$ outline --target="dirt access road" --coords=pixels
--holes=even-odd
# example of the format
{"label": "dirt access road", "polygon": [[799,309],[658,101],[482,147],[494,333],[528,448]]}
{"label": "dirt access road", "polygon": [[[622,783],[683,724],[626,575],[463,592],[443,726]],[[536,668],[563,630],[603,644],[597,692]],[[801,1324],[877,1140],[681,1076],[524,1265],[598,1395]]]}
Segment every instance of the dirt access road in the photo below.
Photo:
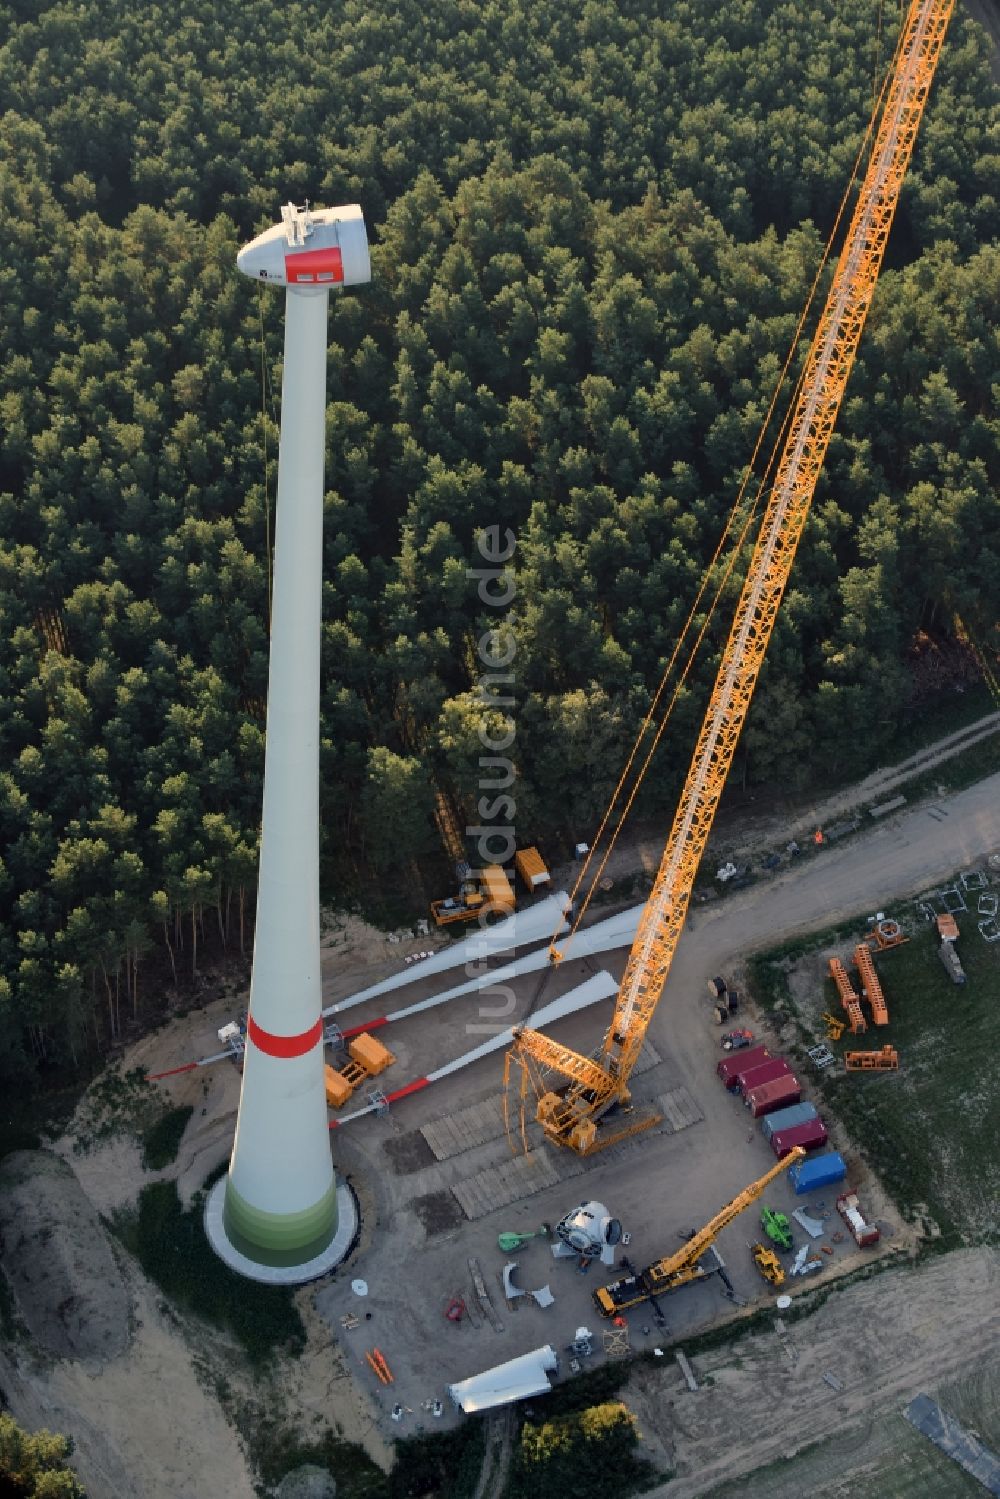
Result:
{"label": "dirt access road", "polygon": [[[757,948],[837,922],[841,917],[866,914],[887,903],[926,890],[959,870],[977,864],[1000,847],[1000,772],[965,790],[910,809],[844,844],[828,845],[807,861],[795,862],[773,880],[764,881],[717,902],[692,909],[673,963],[669,983],[673,993],[683,993],[689,981],[700,991],[706,978]],[[656,1012],[651,1030],[654,1040],[664,1025],[663,1043],[676,1045],[673,1006],[667,1004]]]}
{"label": "dirt access road", "polygon": [[[722,807],[716,819],[702,867],[709,872],[730,858],[738,863],[784,849],[793,838],[806,845],[817,827],[829,827],[840,819],[891,798],[900,787],[1000,731],[1000,711],[985,716],[921,748],[903,761],[876,769],[863,779],[824,797],[803,801],[791,795],[770,794],[765,805],[752,802]],[[668,828],[661,824],[626,829],[607,861],[606,874],[615,879],[631,876],[640,870],[652,877],[659,864]],[[572,890],[581,866],[569,863],[553,871],[555,887]],[[1000,739],[996,755],[1000,764]]]}

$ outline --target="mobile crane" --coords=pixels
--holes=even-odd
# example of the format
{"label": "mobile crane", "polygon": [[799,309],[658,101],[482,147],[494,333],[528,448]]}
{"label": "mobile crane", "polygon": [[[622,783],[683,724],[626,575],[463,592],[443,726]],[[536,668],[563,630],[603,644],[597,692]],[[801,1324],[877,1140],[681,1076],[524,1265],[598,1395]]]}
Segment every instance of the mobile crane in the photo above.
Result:
{"label": "mobile crane", "polygon": [[608,1029],[594,1055],[582,1055],[531,1028],[519,1031],[504,1063],[505,1112],[512,1066],[519,1066],[522,1119],[530,1082],[538,1094],[536,1117],[549,1141],[586,1155],[660,1121],[655,1111],[606,1117],[630,1105],[629,1080],[665,984],[684,923],[696,875],[735,752],[842,400],[875,288],[891,224],[955,0],[912,0],[903,23],[872,152],[833,281],[806,359],[770,493],[722,659],[656,879],[643,912]]}
{"label": "mobile crane", "polygon": [[597,1289],[593,1294],[595,1306],[601,1315],[610,1318],[654,1297],[708,1277],[714,1272],[701,1264],[701,1260],[724,1228],[762,1195],[771,1182],[807,1153],[800,1147],[796,1147],[760,1178],[741,1192],[706,1225],[689,1239],[673,1254],[659,1259],[644,1270]]}

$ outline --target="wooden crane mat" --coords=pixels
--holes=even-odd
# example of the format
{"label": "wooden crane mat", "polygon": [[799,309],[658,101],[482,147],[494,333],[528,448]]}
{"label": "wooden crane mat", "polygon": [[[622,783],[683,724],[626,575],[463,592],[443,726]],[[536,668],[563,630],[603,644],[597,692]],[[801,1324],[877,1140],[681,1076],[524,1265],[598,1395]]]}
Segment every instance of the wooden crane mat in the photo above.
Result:
{"label": "wooden crane mat", "polygon": [[[507,1156],[498,1163],[484,1168],[452,1186],[451,1190],[466,1217],[471,1220],[482,1218],[494,1211],[585,1173],[594,1163],[604,1164],[635,1148],[636,1140],[627,1140],[590,1158],[582,1158],[569,1151],[540,1145],[528,1155]],[[685,1088],[681,1087],[656,1097],[655,1106],[664,1117],[655,1132],[662,1134],[678,1132],[700,1121],[704,1117]]]}
{"label": "wooden crane mat", "polygon": [[[504,1136],[505,1132],[502,1097],[497,1094],[422,1126],[420,1132],[438,1161],[443,1161]],[[643,1047],[632,1075],[639,1076],[659,1065],[662,1058],[648,1041]],[[512,1113],[517,1114],[518,1102],[511,1098]]]}

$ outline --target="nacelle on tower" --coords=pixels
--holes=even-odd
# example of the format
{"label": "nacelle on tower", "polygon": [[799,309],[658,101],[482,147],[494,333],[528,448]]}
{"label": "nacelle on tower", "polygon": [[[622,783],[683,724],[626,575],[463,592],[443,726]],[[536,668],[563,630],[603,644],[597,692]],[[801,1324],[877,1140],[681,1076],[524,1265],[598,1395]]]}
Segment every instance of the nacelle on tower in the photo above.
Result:
{"label": "nacelle on tower", "polygon": [[323,209],[312,209],[289,204],[282,207],[282,222],[267,229],[242,249],[237,256],[237,268],[250,278],[270,285],[295,287],[322,286],[327,288],[363,284],[371,280],[371,270],[367,236],[361,208],[355,204]]}

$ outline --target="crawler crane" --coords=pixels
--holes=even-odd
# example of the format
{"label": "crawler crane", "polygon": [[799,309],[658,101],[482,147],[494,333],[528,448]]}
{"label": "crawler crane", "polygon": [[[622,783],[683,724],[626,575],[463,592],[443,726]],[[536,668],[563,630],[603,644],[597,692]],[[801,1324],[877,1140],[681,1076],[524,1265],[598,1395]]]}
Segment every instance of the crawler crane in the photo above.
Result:
{"label": "crawler crane", "polygon": [[762,1177],[743,1190],[706,1225],[687,1240],[680,1250],[655,1262],[645,1270],[618,1280],[595,1291],[593,1298],[598,1311],[605,1317],[613,1317],[630,1308],[654,1297],[707,1277],[714,1272],[703,1267],[700,1261],[727,1225],[761,1196],[770,1184],[796,1161],[804,1158],[806,1152],[800,1147],[796,1147]]}
{"label": "crawler crane", "polygon": [[913,0],[904,20],[873,149],[835,275],[806,359],[766,508],[724,653],[652,892],[643,912],[607,1033],[593,1056],[580,1055],[539,1032],[524,1028],[517,1036],[505,1064],[505,1105],[513,1063],[521,1067],[521,1118],[530,1082],[538,1094],[537,1118],[549,1140],[586,1155],[659,1121],[658,1114],[611,1114],[630,1105],[629,1080],[671,967],[696,876],[729,771],[842,400],[874,291],[891,224],[955,0]]}

